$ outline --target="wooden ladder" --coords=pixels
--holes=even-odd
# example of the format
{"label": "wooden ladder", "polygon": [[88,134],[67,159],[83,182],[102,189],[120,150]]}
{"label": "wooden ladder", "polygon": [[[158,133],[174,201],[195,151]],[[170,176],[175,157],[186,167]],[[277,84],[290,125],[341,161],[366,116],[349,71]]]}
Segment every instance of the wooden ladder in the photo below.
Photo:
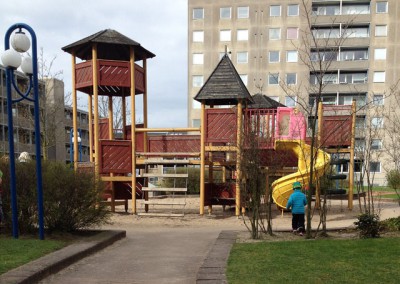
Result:
{"label": "wooden ladder", "polygon": [[[188,168],[189,160],[185,159],[178,159],[170,157],[168,158],[148,158],[144,160],[145,168],[145,172],[141,175],[148,180],[145,184],[151,184],[150,181],[156,181],[157,185],[150,187],[151,186],[141,187],[145,195],[144,198],[141,202],[140,210],[137,214],[138,216],[167,217],[184,217],[186,202],[188,178]],[[150,166],[154,166],[157,172],[151,172]],[[169,198],[166,201],[164,197]]]}

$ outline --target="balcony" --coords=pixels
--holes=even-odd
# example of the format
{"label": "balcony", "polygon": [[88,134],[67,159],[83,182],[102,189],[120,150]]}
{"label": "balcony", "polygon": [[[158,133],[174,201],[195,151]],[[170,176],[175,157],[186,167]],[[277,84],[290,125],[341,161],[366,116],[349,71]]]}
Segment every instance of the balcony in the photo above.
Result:
{"label": "balcony", "polygon": [[[130,96],[130,62],[125,61],[98,60],[98,77],[99,95],[124,96]],[[93,86],[92,61],[91,60],[77,64],[75,73],[76,77],[76,90],[89,94],[93,94]],[[144,93],[146,88],[145,83],[145,70],[140,66],[135,64],[135,93],[137,94]]]}

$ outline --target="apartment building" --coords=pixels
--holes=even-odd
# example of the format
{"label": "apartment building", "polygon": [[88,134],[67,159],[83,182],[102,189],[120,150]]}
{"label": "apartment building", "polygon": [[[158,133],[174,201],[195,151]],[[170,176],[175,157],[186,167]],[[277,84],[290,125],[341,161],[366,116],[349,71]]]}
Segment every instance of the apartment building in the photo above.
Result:
{"label": "apartment building", "polygon": [[[263,0],[188,0],[188,125],[195,127],[200,124],[200,104],[192,99],[210,75],[224,53],[228,51],[232,61],[251,94],[262,93],[287,106],[301,105],[310,108],[315,107],[315,98],[319,93],[318,88],[321,81],[323,85],[321,98],[324,104],[335,105],[349,105],[356,99],[358,109],[356,125],[358,130],[356,145],[361,151],[366,143],[363,128],[368,125],[384,128],[384,119],[379,112],[363,111],[366,105],[373,105],[377,108],[391,104],[392,97],[388,96],[392,87],[400,78],[400,1],[392,0]],[[385,184],[385,170],[391,167],[388,157],[380,153],[368,166],[375,175],[375,184]],[[381,134],[374,138],[370,138],[373,150],[381,151],[385,136]],[[340,170],[346,172],[346,166]]]}
{"label": "apartment building", "polygon": [[[66,106],[64,102],[64,83],[58,79],[51,78],[39,82],[39,95],[41,100],[46,100],[47,107],[42,107],[41,111],[46,114],[46,120],[41,122],[41,132],[45,129],[47,138],[46,149],[48,159],[70,163],[72,118],[72,107]],[[35,156],[35,132],[32,114],[34,108],[33,103],[27,100],[24,100],[13,104],[13,116],[15,157],[17,158],[21,152],[28,152],[33,159]],[[5,69],[0,65],[0,156],[5,155],[9,155],[8,144],[8,130],[7,99],[5,73]],[[78,125],[81,137],[80,147],[81,151],[82,161],[89,161],[89,149],[88,112],[80,110],[78,110]],[[24,90],[29,82],[29,79],[22,73],[16,72],[16,81],[20,89]],[[17,99],[17,94],[13,90],[13,97]]]}

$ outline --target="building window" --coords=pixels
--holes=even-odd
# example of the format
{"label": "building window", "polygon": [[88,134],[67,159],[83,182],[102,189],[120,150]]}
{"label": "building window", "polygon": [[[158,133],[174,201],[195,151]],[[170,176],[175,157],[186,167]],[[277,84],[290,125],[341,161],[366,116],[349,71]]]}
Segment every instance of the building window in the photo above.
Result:
{"label": "building window", "polygon": [[272,40],[277,40],[281,39],[281,29],[279,28],[270,28],[269,31],[269,39]]}
{"label": "building window", "polygon": [[277,17],[281,16],[281,5],[271,5],[270,8],[270,16],[273,17]]}
{"label": "building window", "polygon": [[276,63],[280,61],[280,51],[269,51],[269,62],[272,63]]}
{"label": "building window", "polygon": [[248,75],[246,74],[241,74],[239,75],[243,83],[247,86],[248,82]]}
{"label": "building window", "polygon": [[376,13],[387,13],[388,11],[388,2],[386,1],[380,1],[382,2],[377,2],[376,5]]}
{"label": "building window", "polygon": [[375,28],[375,36],[378,37],[386,37],[387,35],[387,25],[376,25]]}
{"label": "building window", "polygon": [[285,96],[285,105],[288,107],[295,107],[296,103],[296,97],[290,96]]}
{"label": "building window", "polygon": [[384,83],[385,81],[385,71],[375,71],[373,75],[373,82],[376,83]]}
{"label": "building window", "polygon": [[231,19],[231,7],[223,7],[221,8],[220,9],[220,19]]}
{"label": "building window", "polygon": [[249,18],[249,7],[238,7],[237,10],[237,15],[238,19]]}
{"label": "building window", "polygon": [[295,73],[287,73],[286,76],[286,84],[289,85],[296,85],[297,83],[297,74]]}
{"label": "building window", "polygon": [[204,54],[200,53],[194,53],[193,56],[193,64],[198,65],[202,65],[204,62]]}
{"label": "building window", "polygon": [[193,119],[192,122],[192,127],[200,127],[200,119]]}
{"label": "building window", "polygon": [[288,28],[287,29],[287,39],[298,39],[298,28],[292,27]]}
{"label": "building window", "polygon": [[377,128],[382,128],[383,126],[383,118],[381,117],[372,117],[371,120],[371,126]]}
{"label": "building window", "polygon": [[202,87],[204,82],[204,77],[201,75],[193,75],[192,80],[192,86],[195,87]]}
{"label": "building window", "polygon": [[287,62],[297,62],[298,60],[298,52],[296,51],[287,51],[286,58]]}
{"label": "building window", "polygon": [[221,30],[220,33],[220,41],[231,41],[231,30]]}
{"label": "building window", "polygon": [[298,16],[299,14],[299,6],[298,4],[294,4],[292,5],[288,5],[287,15],[290,16]]}
{"label": "building window", "polygon": [[237,40],[240,41],[247,41],[248,39],[248,31],[247,29],[245,30],[237,30]]}
{"label": "building window", "polygon": [[374,54],[374,59],[377,60],[386,60],[386,48],[376,48]]}
{"label": "building window", "polygon": [[204,9],[202,8],[194,8],[193,11],[193,19],[204,19]]}
{"label": "building window", "polygon": [[239,64],[243,64],[248,63],[248,52],[238,52],[237,55],[237,63]]}
{"label": "building window", "polygon": [[279,73],[272,73],[268,75],[268,81],[269,85],[278,85],[279,83]]}
{"label": "building window", "polygon": [[378,106],[382,106],[384,103],[384,96],[381,94],[377,94],[373,96],[373,105]]}
{"label": "building window", "polygon": [[370,172],[374,172],[379,173],[381,172],[381,163],[379,162],[370,162]]}
{"label": "building window", "polygon": [[204,31],[194,31],[193,34],[193,42],[204,42]]}
{"label": "building window", "polygon": [[371,142],[371,149],[376,150],[381,150],[382,148],[382,140],[380,139],[372,139]]}
{"label": "building window", "polygon": [[201,103],[198,101],[193,99],[192,102],[192,108],[195,109],[201,109]]}

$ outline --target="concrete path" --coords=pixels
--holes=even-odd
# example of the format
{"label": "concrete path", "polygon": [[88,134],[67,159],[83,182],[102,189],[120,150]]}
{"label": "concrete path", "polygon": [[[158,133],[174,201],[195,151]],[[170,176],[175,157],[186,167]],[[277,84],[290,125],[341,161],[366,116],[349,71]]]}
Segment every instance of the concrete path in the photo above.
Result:
{"label": "concrete path", "polygon": [[153,228],[128,229],[126,238],[117,242],[103,250],[72,265],[58,273],[47,278],[39,283],[84,283],[88,284],[95,283],[196,283],[197,273],[207,255],[213,246],[221,231],[217,228]]}

